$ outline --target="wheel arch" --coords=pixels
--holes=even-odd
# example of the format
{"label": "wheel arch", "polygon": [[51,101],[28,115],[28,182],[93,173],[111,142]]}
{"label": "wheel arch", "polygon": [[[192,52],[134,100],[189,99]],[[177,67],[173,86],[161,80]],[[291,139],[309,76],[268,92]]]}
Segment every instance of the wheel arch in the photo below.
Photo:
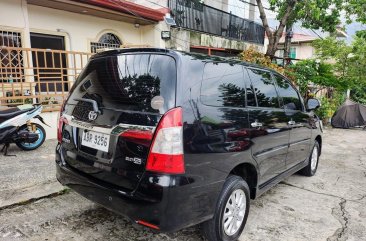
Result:
{"label": "wheel arch", "polygon": [[255,166],[251,163],[241,163],[233,168],[230,173],[230,175],[236,175],[242,177],[247,183],[250,189],[250,198],[253,199],[256,197],[257,186],[258,182],[258,172]]}

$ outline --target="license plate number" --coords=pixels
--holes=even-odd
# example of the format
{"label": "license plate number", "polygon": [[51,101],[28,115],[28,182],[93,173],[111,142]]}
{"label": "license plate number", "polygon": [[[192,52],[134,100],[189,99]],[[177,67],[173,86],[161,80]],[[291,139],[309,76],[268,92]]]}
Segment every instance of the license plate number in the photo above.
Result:
{"label": "license plate number", "polygon": [[82,136],[82,140],[81,144],[84,146],[85,146],[99,150],[106,152],[108,152],[109,146],[109,135],[108,135],[101,133],[90,131],[84,131]]}

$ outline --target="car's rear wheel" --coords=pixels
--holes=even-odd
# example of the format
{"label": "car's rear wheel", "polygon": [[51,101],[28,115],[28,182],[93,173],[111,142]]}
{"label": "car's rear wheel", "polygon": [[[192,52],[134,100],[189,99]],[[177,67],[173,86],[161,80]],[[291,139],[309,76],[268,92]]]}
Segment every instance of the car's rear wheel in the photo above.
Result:
{"label": "car's rear wheel", "polygon": [[318,142],[316,140],[315,142],[309,157],[309,161],[308,165],[301,170],[300,171],[301,174],[305,176],[310,176],[308,177],[315,175],[316,172],[318,167],[319,157],[319,153],[320,147]]}
{"label": "car's rear wheel", "polygon": [[229,176],[224,185],[218,200],[214,216],[211,220],[209,220],[202,224],[202,231],[204,236],[210,241],[233,241],[238,239],[242,232],[246,223],[248,217],[250,204],[250,194],[248,185],[240,176]]}

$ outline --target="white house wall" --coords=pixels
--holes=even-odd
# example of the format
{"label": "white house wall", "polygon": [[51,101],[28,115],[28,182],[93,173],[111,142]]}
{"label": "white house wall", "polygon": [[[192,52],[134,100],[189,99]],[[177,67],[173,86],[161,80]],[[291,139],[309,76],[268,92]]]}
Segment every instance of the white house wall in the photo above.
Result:
{"label": "white house wall", "polygon": [[[80,13],[80,14],[27,4],[25,0],[0,0],[0,30],[18,31],[22,32],[23,39],[22,43],[23,47],[30,47],[29,35],[29,31],[32,32],[63,36],[65,39],[66,50],[80,51],[85,52],[90,52],[90,42],[95,41],[104,33],[111,32],[117,35],[125,45],[148,45],[156,47],[164,47],[164,42],[160,42],[160,32],[152,26],[148,26],[137,28],[133,24],[91,16]],[[58,32],[57,29],[61,29],[66,32]],[[27,25],[29,22],[29,29]]]}
{"label": "white house wall", "polygon": [[141,26],[141,33],[142,45],[146,45],[160,48],[164,48],[168,46],[166,46],[166,41],[162,40],[161,37],[161,31],[166,31],[170,30],[166,23],[165,22],[161,22],[155,25],[151,25]]}
{"label": "white house wall", "polygon": [[314,58],[315,50],[313,46],[312,47],[310,43],[303,43],[299,45],[293,45],[293,47],[296,47],[296,58],[299,59],[309,59]]}
{"label": "white house wall", "polygon": [[[97,41],[100,36],[107,32],[111,32],[117,35],[125,45],[147,45],[155,47],[165,47],[165,42],[161,39],[160,34],[161,30],[168,30],[164,22],[154,25],[135,27],[134,24],[100,18],[87,15],[74,13],[43,7],[27,4],[26,0],[0,0],[0,30],[21,32],[22,40],[22,47],[31,48],[29,32],[57,35],[65,37],[65,46],[67,50],[82,52],[90,52],[90,41]],[[56,138],[57,122],[58,112],[46,112],[41,114],[45,120],[51,127],[44,126],[47,134],[47,139]],[[62,29],[62,32],[58,32],[57,29]]]}
{"label": "white house wall", "polygon": [[132,24],[112,20],[104,19],[87,15],[79,14],[48,8],[31,5],[29,4],[28,9],[30,29],[33,32],[37,32],[58,35],[57,29],[61,29],[64,30],[70,34],[73,51],[77,51],[90,52],[90,41],[98,41],[98,39],[103,33],[108,32],[114,33],[122,40],[123,44],[142,44],[141,37],[141,30],[137,28]]}
{"label": "white house wall", "polygon": [[219,9],[223,11],[228,12],[229,6],[229,0],[220,0],[222,1],[216,0],[203,0],[204,4],[208,5],[215,8]]}
{"label": "white house wall", "polygon": [[22,11],[21,4],[22,0],[0,0],[0,26],[4,27],[19,28],[24,28],[26,19],[25,21]]}

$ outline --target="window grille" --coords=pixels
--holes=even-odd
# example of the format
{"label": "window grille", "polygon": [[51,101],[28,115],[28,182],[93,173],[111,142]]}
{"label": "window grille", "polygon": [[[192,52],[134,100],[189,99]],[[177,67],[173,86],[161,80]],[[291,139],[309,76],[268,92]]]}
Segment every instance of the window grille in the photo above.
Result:
{"label": "window grille", "polygon": [[23,57],[23,52],[15,48],[20,48],[22,45],[21,33],[19,32],[8,31],[0,30],[0,82],[24,82]]}
{"label": "window grille", "polygon": [[0,30],[0,47],[21,47],[21,34],[18,32],[4,31]]}
{"label": "window grille", "polygon": [[107,34],[102,35],[98,42],[91,42],[91,51],[92,53],[96,53],[98,49],[116,49],[121,47],[119,46],[123,44],[122,43],[120,39],[114,34],[110,33],[105,33]]}

